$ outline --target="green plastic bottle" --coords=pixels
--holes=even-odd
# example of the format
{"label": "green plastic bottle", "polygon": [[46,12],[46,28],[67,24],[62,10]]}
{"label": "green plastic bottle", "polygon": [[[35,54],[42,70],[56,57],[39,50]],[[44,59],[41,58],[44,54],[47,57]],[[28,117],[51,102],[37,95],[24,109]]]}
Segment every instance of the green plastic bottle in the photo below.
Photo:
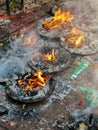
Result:
{"label": "green plastic bottle", "polygon": [[84,72],[90,65],[91,64],[87,61],[82,61],[79,65],[75,70],[71,76],[71,79],[76,78]]}

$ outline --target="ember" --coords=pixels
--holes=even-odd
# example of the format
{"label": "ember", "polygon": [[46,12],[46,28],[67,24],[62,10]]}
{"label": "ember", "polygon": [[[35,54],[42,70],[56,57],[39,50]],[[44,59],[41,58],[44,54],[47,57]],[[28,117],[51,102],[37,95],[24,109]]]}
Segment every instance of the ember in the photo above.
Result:
{"label": "ember", "polygon": [[52,28],[57,28],[60,26],[58,25],[63,25],[64,28],[68,22],[69,23],[73,20],[73,16],[70,11],[65,12],[61,11],[60,7],[57,12],[55,14],[53,20],[44,22],[43,25],[44,28],[48,30]]}
{"label": "ember", "polygon": [[81,46],[84,40],[84,36],[81,30],[74,26],[72,29],[68,38],[68,42],[74,47],[77,48]]}
{"label": "ember", "polygon": [[51,61],[52,62],[56,60],[55,52],[53,48],[51,53],[44,54],[42,58],[44,59],[42,60]]}
{"label": "ember", "polygon": [[48,77],[43,75],[43,72],[41,71],[39,71],[35,73],[30,77],[26,79],[18,80],[17,84],[18,82],[18,85],[24,85],[25,83],[25,88],[24,86],[23,91],[28,91],[28,90],[32,91],[33,88],[40,86],[40,87],[44,87],[46,84]]}

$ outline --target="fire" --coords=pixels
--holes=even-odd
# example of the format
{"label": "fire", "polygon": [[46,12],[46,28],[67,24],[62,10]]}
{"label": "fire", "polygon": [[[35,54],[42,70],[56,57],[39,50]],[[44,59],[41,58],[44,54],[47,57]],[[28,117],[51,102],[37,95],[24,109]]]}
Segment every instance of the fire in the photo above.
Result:
{"label": "fire", "polygon": [[43,56],[43,60],[52,61],[52,62],[56,60],[55,52],[53,48],[51,53],[44,54]]}
{"label": "fire", "polygon": [[48,79],[48,78],[46,75],[45,77],[42,71],[39,71],[35,73],[30,77],[29,77],[26,79],[19,80],[17,81],[18,85],[25,85],[25,88],[23,88],[23,91],[28,91],[28,90],[32,91],[32,89],[39,86],[40,87],[44,87],[45,86]]}
{"label": "fire", "polygon": [[37,40],[36,38],[32,36],[28,36],[26,40],[25,41],[24,43],[23,41],[23,45],[32,45],[36,44]]}
{"label": "fire", "polygon": [[66,11],[66,12],[61,11],[61,10],[59,7],[58,9],[54,16],[53,20],[44,22],[43,25],[44,28],[48,30],[49,29],[53,28],[57,28],[61,25],[63,25],[65,27],[66,24],[71,22],[73,19],[74,18],[70,11]]}
{"label": "fire", "polygon": [[82,31],[76,27],[74,26],[72,29],[70,34],[68,38],[68,42],[70,42],[72,46],[77,48],[81,46],[84,40],[84,36]]}
{"label": "fire", "polygon": [[20,38],[23,38],[24,36],[24,34],[22,34],[21,33]]}

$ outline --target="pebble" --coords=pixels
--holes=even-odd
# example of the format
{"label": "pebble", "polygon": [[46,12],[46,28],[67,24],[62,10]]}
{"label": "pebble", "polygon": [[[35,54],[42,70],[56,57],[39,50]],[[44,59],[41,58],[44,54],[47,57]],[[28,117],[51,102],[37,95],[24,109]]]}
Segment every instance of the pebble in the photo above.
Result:
{"label": "pebble", "polygon": [[16,126],[18,124],[16,122],[12,121],[10,122],[10,126]]}

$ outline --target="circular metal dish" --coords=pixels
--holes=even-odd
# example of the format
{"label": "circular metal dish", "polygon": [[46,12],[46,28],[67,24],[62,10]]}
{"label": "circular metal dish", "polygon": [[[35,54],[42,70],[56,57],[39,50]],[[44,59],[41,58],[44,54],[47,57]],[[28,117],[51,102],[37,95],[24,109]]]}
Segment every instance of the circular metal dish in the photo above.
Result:
{"label": "circular metal dish", "polygon": [[21,86],[17,85],[17,81],[15,80],[10,81],[9,85],[6,87],[6,92],[8,96],[15,100],[25,103],[29,103],[41,101],[45,99],[50,95],[51,95],[54,90],[54,86],[55,88],[54,83],[53,81],[55,81],[51,78],[50,78],[47,83],[44,87],[40,87],[32,88],[34,89],[30,92],[31,91],[27,92],[26,92],[21,89]]}
{"label": "circular metal dish", "polygon": [[43,20],[43,19],[38,22],[37,31],[38,29],[38,34],[43,37],[46,38],[50,39],[57,40],[59,39],[60,41],[61,30],[56,29],[58,28],[53,28],[48,30],[43,27],[43,23],[46,21],[50,21],[54,18],[52,17],[48,18],[47,18]]}
{"label": "circular metal dish", "polygon": [[86,55],[94,54],[98,52],[98,41],[96,40],[95,39],[93,35],[91,34],[92,35],[88,35],[88,34],[84,32],[85,37],[84,40],[83,44],[79,47],[76,48],[70,45],[70,42],[69,44],[67,39],[69,35],[69,32],[64,32],[66,33],[63,33],[60,39],[60,43],[64,49],[65,49],[71,53],[71,54]]}
{"label": "circular metal dish", "polygon": [[[62,69],[66,69],[69,65],[71,60],[71,54],[67,51],[66,51],[60,47],[58,48],[59,47],[55,48],[57,47],[54,48],[48,47],[44,47],[37,53],[38,55],[33,58],[35,59],[32,59],[29,63],[30,66],[33,70],[34,66],[37,70],[41,70],[46,73],[54,73],[64,70]],[[51,50],[54,49],[55,53],[56,60],[55,61],[51,61],[43,60],[42,56],[47,53]]]}

